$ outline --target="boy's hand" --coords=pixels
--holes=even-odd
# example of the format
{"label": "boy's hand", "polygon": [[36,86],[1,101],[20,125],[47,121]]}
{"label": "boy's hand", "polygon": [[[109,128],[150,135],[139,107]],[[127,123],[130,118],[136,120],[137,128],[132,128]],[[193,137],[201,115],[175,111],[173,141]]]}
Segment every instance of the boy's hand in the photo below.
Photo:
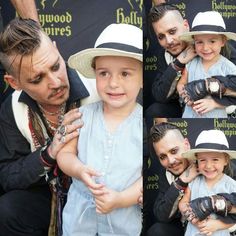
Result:
{"label": "boy's hand", "polygon": [[192,107],[195,112],[201,115],[211,111],[217,108],[224,108],[224,107],[217,103],[215,101],[212,97],[208,97],[210,98],[206,98],[198,100],[194,102]]}
{"label": "boy's hand", "polygon": [[95,195],[96,211],[98,213],[102,214],[106,214],[112,211],[117,208],[119,208],[119,201],[120,197],[119,196],[119,192],[113,190],[105,187],[104,188],[105,193],[101,195]]}

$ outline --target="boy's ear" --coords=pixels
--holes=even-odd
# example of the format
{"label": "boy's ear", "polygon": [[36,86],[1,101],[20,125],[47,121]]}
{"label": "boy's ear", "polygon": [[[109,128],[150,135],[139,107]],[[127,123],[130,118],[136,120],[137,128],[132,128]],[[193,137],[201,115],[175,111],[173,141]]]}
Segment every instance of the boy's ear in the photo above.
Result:
{"label": "boy's ear", "polygon": [[17,79],[11,75],[7,74],[4,75],[4,80],[15,90],[21,90],[20,85],[19,87],[19,83]]}

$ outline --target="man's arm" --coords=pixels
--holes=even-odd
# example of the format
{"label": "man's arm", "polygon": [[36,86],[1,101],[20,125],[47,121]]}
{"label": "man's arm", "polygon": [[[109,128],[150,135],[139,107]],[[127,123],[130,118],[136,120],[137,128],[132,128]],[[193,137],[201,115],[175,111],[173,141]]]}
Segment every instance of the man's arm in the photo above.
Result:
{"label": "man's arm", "polygon": [[162,52],[159,54],[157,67],[158,71],[154,82],[152,86],[152,93],[154,98],[159,102],[166,103],[164,102],[169,102],[170,100],[178,98],[178,94],[176,92],[176,87],[179,79],[180,79],[182,72],[184,69],[186,64],[193,59],[196,55],[192,46],[188,46],[184,51],[180,53],[176,59],[168,65],[167,65],[165,57],[165,52],[162,48]]}
{"label": "man's arm", "polygon": [[33,0],[11,0],[11,2],[15,8],[17,12],[21,17],[26,19],[29,18],[34,20],[38,22],[39,22],[39,19],[36,7],[35,1]]}
{"label": "man's arm", "polygon": [[178,207],[180,199],[182,198],[186,189],[188,185],[199,173],[197,172],[196,165],[192,164],[170,185],[168,182],[165,174],[166,170],[162,170],[159,175],[159,193],[155,202],[154,207],[154,214],[159,221],[165,222],[169,222],[175,218],[181,217],[180,216],[180,212],[178,211]]}
{"label": "man's arm", "polygon": [[[162,171],[159,175],[159,191],[156,199],[154,204],[153,211],[155,216],[158,221],[163,222],[169,222],[176,218],[180,217],[180,214],[178,210],[178,203],[182,196],[182,193],[175,187],[173,183],[170,186],[165,176],[165,171]],[[171,218],[170,216],[174,205],[176,205],[176,211],[172,214]]]}
{"label": "man's arm", "polygon": [[[40,160],[40,150],[34,151],[36,152],[31,152],[29,143],[22,135],[18,128],[17,128],[13,114],[11,103],[11,96],[4,102],[1,107],[0,118],[0,141],[1,139],[0,148],[0,184],[4,189],[5,191],[9,191],[13,189],[23,189],[28,187],[36,183],[39,184],[46,184],[45,178],[40,176],[44,173],[44,169],[43,165]],[[27,120],[24,121],[27,122]]]}

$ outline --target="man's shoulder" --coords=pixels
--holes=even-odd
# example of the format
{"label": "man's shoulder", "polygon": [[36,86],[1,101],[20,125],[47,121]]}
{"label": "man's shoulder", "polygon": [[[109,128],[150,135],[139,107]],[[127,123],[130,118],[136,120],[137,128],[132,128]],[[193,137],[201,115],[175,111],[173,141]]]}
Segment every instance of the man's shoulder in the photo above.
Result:
{"label": "man's shoulder", "polygon": [[8,114],[10,112],[12,112],[12,95],[14,92],[8,96],[1,105],[0,112],[0,116]]}

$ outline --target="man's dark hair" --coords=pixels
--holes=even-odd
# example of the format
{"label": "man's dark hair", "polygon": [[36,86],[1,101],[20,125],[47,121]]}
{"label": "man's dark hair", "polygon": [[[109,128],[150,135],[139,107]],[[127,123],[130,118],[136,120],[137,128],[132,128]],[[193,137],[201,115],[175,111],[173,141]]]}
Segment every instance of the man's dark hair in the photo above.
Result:
{"label": "man's dark hair", "polygon": [[[10,73],[12,68],[11,68],[17,56],[23,56],[32,54],[39,48],[41,43],[41,39],[42,29],[39,23],[31,19],[27,19],[15,18],[10,22],[0,36],[0,60],[7,72]],[[13,56],[13,59],[10,60],[10,56]]]}
{"label": "man's dark hair", "polygon": [[156,22],[160,20],[168,11],[176,11],[181,17],[181,14],[176,6],[170,4],[164,3],[163,4],[157,5],[152,7],[150,10],[148,17],[150,23]]}
{"label": "man's dark hair", "polygon": [[152,140],[152,142],[158,142],[165,136],[168,131],[172,130],[176,130],[184,137],[180,129],[175,125],[171,123],[166,122],[162,122],[158,124],[156,124],[152,127],[150,131],[150,135]]}

